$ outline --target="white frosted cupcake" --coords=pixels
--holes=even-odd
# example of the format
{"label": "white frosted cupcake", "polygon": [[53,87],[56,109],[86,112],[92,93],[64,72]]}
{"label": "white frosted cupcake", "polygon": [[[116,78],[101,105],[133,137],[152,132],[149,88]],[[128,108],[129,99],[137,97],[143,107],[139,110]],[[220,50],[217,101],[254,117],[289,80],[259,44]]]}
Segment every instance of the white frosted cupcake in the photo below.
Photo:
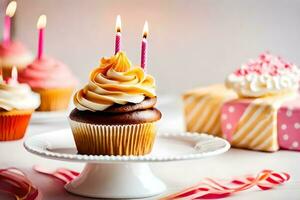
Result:
{"label": "white frosted cupcake", "polygon": [[40,104],[40,98],[38,94],[32,92],[30,88],[27,84],[20,84],[14,79],[8,79],[7,81],[3,81],[1,76],[0,81],[0,141],[4,141],[21,139],[24,135],[30,119],[32,113]]}

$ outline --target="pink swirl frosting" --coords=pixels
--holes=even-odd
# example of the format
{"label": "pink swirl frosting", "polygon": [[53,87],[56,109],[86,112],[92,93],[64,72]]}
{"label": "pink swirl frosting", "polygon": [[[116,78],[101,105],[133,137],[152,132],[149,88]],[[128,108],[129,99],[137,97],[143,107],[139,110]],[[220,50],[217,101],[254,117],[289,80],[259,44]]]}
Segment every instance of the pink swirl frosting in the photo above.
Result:
{"label": "pink swirl frosting", "polygon": [[75,87],[78,81],[71,72],[68,67],[61,62],[49,57],[46,57],[39,60],[37,59],[23,70],[21,72],[19,75],[19,80],[21,83],[25,83],[29,84],[32,88],[44,89],[57,88],[62,88]]}
{"label": "pink swirl frosting", "polygon": [[23,44],[17,41],[11,41],[4,43],[5,42],[0,43],[0,64],[2,67],[4,66],[8,67],[15,66],[19,68],[24,67],[30,63],[32,62],[33,58],[32,54],[29,52]]}
{"label": "pink swirl frosting", "polygon": [[0,57],[16,56],[19,55],[28,54],[28,50],[26,48],[21,42],[15,41],[11,41],[6,43],[2,42],[0,45]]}

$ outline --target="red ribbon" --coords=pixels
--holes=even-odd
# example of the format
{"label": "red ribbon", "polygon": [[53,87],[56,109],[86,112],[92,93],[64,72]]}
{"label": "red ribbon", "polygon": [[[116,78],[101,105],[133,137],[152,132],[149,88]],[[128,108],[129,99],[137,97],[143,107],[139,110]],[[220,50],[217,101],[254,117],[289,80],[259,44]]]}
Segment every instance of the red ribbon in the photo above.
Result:
{"label": "red ribbon", "polygon": [[[200,183],[195,186],[188,188],[182,191],[168,196],[160,199],[163,200],[170,200],[179,199],[183,200],[204,199],[217,199],[226,197],[235,193],[249,189],[255,186],[259,187],[262,190],[267,190],[271,189],[276,186],[282,184],[290,179],[290,175],[284,172],[275,172],[271,170],[263,170],[255,177],[251,176],[247,176],[240,178],[235,179],[227,183],[219,183],[221,182],[207,177],[204,181]],[[35,166],[34,168],[37,172],[45,174],[56,178],[64,182],[64,183],[68,183],[78,176],[80,176],[78,172],[63,168],[60,168],[54,171]]]}
{"label": "red ribbon", "polygon": [[11,196],[13,196],[18,200],[35,200],[38,196],[38,191],[36,187],[34,187],[30,180],[29,180],[23,172],[15,168],[7,168],[5,169],[0,169],[0,191],[1,193],[5,193]]}
{"label": "red ribbon", "polygon": [[262,190],[267,190],[271,189],[276,186],[282,184],[290,179],[290,175],[286,173],[282,172],[278,173],[270,170],[263,170],[255,177],[251,176],[247,176],[243,178],[235,179],[228,183],[224,184],[209,178],[205,179],[205,181],[200,183],[195,186],[186,189],[182,191],[168,196],[161,199],[162,200],[187,199],[185,200],[202,199],[214,199],[223,198],[228,196],[234,193],[246,190],[251,188],[254,186],[258,186]]}
{"label": "red ribbon", "polygon": [[33,166],[33,169],[38,172],[40,173],[54,177],[64,182],[64,183],[68,183],[70,182],[78,176],[81,174],[75,171],[64,168],[59,168],[55,170],[51,170],[43,168],[44,167],[37,166]]}

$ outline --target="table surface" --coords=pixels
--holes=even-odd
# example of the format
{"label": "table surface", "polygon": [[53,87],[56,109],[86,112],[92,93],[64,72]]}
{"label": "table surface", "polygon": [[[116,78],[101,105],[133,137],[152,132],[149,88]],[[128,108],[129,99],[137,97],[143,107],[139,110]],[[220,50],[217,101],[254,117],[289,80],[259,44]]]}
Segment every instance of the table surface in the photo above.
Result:
{"label": "table surface", "polygon": [[[207,177],[229,180],[234,177],[249,174],[255,174],[264,169],[269,169],[288,172],[291,176],[291,180],[284,185],[268,191],[261,191],[256,188],[233,195],[226,199],[243,199],[248,200],[257,199],[287,199],[291,200],[296,199],[300,199],[300,152],[284,151],[279,151],[275,153],[267,153],[236,149],[230,149],[227,153],[217,156],[198,160],[188,161],[157,163],[151,164],[154,173],[166,183],[168,189],[162,196],[176,192],[193,185]],[[56,199],[72,200],[89,199],[68,194],[64,189],[61,181],[36,173],[31,169],[34,164],[54,169],[60,167],[65,167],[79,171],[83,168],[83,164],[51,160],[39,157],[28,152],[23,147],[23,140],[11,142],[0,142],[0,164],[1,168],[10,167],[17,167],[24,171],[36,186],[40,189],[43,199],[48,200]],[[182,107],[179,101],[179,97],[173,96],[162,97],[158,106],[163,114],[163,118],[159,124],[159,131],[179,131],[184,130],[181,110]],[[44,123],[31,123],[26,134],[25,139],[34,135],[69,127],[66,118],[59,121]],[[157,199],[160,197],[153,197],[147,199]]]}

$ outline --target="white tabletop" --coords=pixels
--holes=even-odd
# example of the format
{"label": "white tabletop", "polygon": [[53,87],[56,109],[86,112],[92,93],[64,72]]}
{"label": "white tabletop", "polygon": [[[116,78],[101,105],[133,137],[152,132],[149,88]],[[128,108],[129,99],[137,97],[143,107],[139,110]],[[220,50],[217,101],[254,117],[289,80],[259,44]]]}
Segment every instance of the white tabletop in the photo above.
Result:
{"label": "white tabletop", "polygon": [[[200,160],[175,162],[157,163],[151,164],[154,173],[162,179],[167,185],[168,189],[164,195],[176,192],[193,185],[200,181],[205,177],[216,178],[220,178],[229,180],[236,176],[248,174],[255,174],[264,169],[269,169],[288,172],[291,176],[291,180],[284,185],[268,191],[261,191],[256,188],[236,194],[225,199],[275,199],[300,199],[300,171],[299,167],[300,161],[300,152],[285,151],[281,151],[274,153],[267,153],[243,150],[235,149],[231,149],[230,151],[222,155],[217,156]],[[2,168],[14,166],[23,170],[42,193],[43,199],[48,200],[58,200],[62,199],[67,200],[88,199],[69,194],[64,190],[63,185],[60,181],[37,173],[32,170],[32,166],[36,164],[50,168],[64,167],[80,171],[84,165],[79,163],[72,163],[45,159],[28,153],[23,147],[23,140],[11,142],[0,142],[0,167]],[[178,131],[183,130],[183,122],[181,114],[181,106],[178,102],[173,100],[175,97],[163,98],[160,102],[159,108],[163,113],[163,118],[159,125],[160,131]],[[28,129],[25,138],[38,134],[44,133],[48,131],[56,130],[68,127],[68,121],[65,119],[58,122],[31,124]],[[152,199],[156,199],[159,197],[153,197]]]}

